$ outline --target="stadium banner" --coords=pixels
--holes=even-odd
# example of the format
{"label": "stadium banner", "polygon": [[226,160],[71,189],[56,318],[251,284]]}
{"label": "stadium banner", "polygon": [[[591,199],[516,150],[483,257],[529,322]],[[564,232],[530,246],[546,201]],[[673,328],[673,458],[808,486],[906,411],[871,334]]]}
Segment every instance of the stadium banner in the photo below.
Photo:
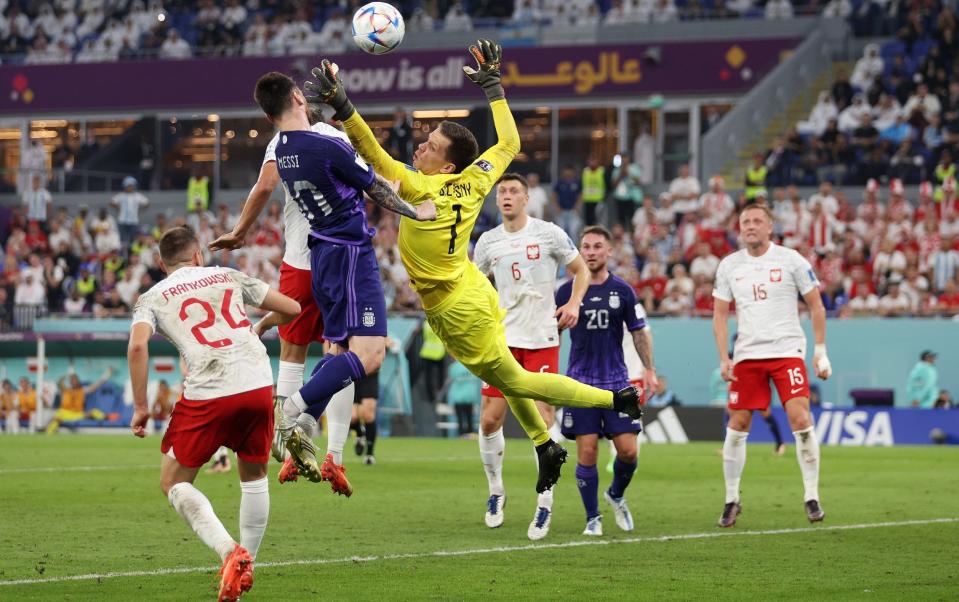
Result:
{"label": "stadium banner", "polygon": [[[508,48],[502,67],[503,81],[510,99],[548,100],[664,94],[741,93],[749,89],[799,45],[800,37],[710,41],[685,41],[639,44]],[[270,71],[282,71],[302,83],[321,57],[256,57],[50,65],[0,65],[0,114],[34,113],[40,111],[86,111],[207,108],[212,111],[253,108],[252,92],[257,78]],[[464,50],[436,49],[375,56],[360,52],[326,57],[338,64],[351,99],[361,107],[365,103],[398,105],[416,101],[428,103],[459,101],[475,106],[483,97],[464,75],[461,68],[473,61]]]}
{"label": "stadium banner", "polygon": [[[898,409],[861,407],[853,408],[812,409],[814,421],[820,442],[825,445],[856,446],[931,445],[939,443],[959,446],[959,410]],[[667,443],[678,444],[701,441],[723,442],[725,434],[724,408],[715,407],[691,407],[675,406],[662,408],[646,408],[643,420],[645,432],[640,436],[643,443],[663,444]],[[758,412],[753,418],[749,443],[773,443],[772,433]],[[772,412],[787,445],[794,442],[785,412],[782,408],[773,408]],[[522,438],[526,435],[512,416],[508,415],[505,436]]]}

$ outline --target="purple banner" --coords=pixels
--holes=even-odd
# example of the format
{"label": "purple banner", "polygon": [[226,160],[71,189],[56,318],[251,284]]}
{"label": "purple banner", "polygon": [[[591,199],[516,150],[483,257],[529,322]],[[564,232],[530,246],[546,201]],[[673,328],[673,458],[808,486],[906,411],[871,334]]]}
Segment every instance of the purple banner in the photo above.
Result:
{"label": "purple banner", "polygon": [[[617,97],[656,94],[741,93],[753,86],[801,41],[795,38],[764,39],[597,46],[507,48],[502,70],[508,98],[538,101],[584,98],[588,96]],[[255,82],[263,74],[274,69],[293,75],[299,82],[306,78],[317,57],[268,57],[126,62],[91,64],[0,66],[0,114],[24,114],[40,112],[119,111],[191,108],[217,110],[253,107],[252,93]],[[356,104],[455,101],[477,102],[483,97],[465,77],[461,68],[472,60],[465,51],[445,50],[398,52],[377,57],[360,53],[329,57],[340,65],[349,94]]]}

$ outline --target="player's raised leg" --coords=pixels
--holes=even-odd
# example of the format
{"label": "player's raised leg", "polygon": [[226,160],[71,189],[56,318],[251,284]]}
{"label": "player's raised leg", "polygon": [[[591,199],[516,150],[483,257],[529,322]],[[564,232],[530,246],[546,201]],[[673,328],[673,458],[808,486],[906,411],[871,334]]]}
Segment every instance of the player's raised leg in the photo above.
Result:
{"label": "player's raised leg", "polygon": [[502,471],[505,449],[505,438],[503,432],[503,427],[507,405],[506,399],[499,395],[490,396],[489,393],[500,393],[484,383],[480,418],[479,451],[483,466],[488,482],[488,490],[489,494],[485,516],[485,524],[492,529],[503,524],[506,495],[502,477]]}
{"label": "player's raised leg", "polygon": [[[553,511],[553,494],[554,484],[538,493],[536,509],[527,531],[528,538],[535,541],[545,538],[548,534],[550,528]],[[537,401],[536,406],[548,428],[552,443],[550,447],[550,454],[557,463],[557,480],[559,467],[566,461],[566,453],[559,453],[560,448],[565,451],[556,441],[560,436],[556,422],[556,407]],[[536,456],[538,469],[541,456],[537,451]],[[558,369],[558,353],[556,365]]]}

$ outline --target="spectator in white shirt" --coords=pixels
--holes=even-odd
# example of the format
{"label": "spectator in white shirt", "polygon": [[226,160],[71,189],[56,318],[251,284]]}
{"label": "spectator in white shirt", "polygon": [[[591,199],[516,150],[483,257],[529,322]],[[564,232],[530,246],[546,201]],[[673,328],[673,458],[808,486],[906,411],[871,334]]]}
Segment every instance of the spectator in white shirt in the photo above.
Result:
{"label": "spectator in white shirt", "polygon": [[34,174],[31,179],[31,188],[22,193],[22,201],[27,210],[27,219],[45,225],[52,209],[52,197],[48,190],[43,186],[42,177],[38,174]]}
{"label": "spectator in white shirt", "polygon": [[227,5],[222,12],[220,16],[220,22],[225,29],[229,31],[237,30],[237,33],[247,18],[247,12],[245,7],[240,4],[239,0],[227,0]]}
{"label": "spectator in white shirt", "polygon": [[853,316],[859,317],[866,316],[873,316],[878,314],[879,306],[879,299],[875,294],[871,293],[868,287],[864,286],[859,286],[856,292],[856,296],[848,302],[848,307]]}
{"label": "spectator in white shirt", "polygon": [[137,180],[131,176],[127,176],[123,181],[124,190],[116,195],[111,199],[110,204],[118,210],[117,219],[121,244],[124,249],[128,248],[138,234],[140,226],[139,217],[139,210],[148,206],[149,202],[148,198],[137,190]]}
{"label": "spectator in white shirt", "polygon": [[959,276],[959,251],[953,250],[953,241],[952,237],[942,236],[940,242],[940,248],[932,256],[930,262],[936,292],[941,293],[945,288],[947,283]]}
{"label": "spectator in white shirt", "polygon": [[48,243],[50,248],[56,252],[61,248],[61,244],[66,243],[69,245],[71,241],[71,235],[67,229],[63,227],[59,219],[54,218],[49,220],[49,224],[50,230],[48,234]]}
{"label": "spectator in white shirt", "polygon": [[875,79],[883,73],[884,66],[884,62],[879,53],[879,46],[876,44],[867,44],[864,49],[862,57],[857,61],[850,79],[850,83],[855,87],[868,94],[875,84]]}
{"label": "spectator in white shirt", "polygon": [[421,7],[417,7],[414,11],[410,19],[406,21],[407,30],[414,32],[430,32],[434,30],[434,20],[432,16]]}
{"label": "spectator in white shirt", "polygon": [[700,243],[698,249],[698,253],[697,257],[693,259],[690,265],[690,274],[694,280],[699,281],[705,280],[712,281],[718,268],[720,262],[719,258],[712,254],[709,243]]}
{"label": "spectator in white shirt", "polygon": [[268,26],[262,13],[258,13],[254,18],[253,22],[247,30],[244,38],[243,51],[243,56],[266,56],[268,53],[267,43],[268,37]]}
{"label": "spectator in white shirt", "polygon": [[44,304],[46,300],[46,289],[41,278],[38,278],[34,272],[30,270],[25,270],[19,283],[17,284],[14,297],[14,304],[17,305],[39,306]]}
{"label": "spectator in white shirt", "polygon": [[798,122],[796,127],[798,132],[805,135],[810,134],[818,137],[822,135],[828,125],[830,120],[838,118],[838,109],[832,96],[829,91],[824,90],[819,93],[818,102],[811,111],[808,120]]}
{"label": "spectator in white shirt", "polygon": [[789,0],[769,0],[765,6],[764,15],[767,20],[783,19],[791,19],[794,15],[793,7]]}
{"label": "spectator in white shirt", "polygon": [[97,253],[104,255],[120,249],[120,238],[116,222],[113,217],[108,214],[106,209],[101,209],[98,218],[92,220],[91,226],[94,233],[94,246]]}
{"label": "spectator in white shirt", "polygon": [[537,23],[543,19],[543,14],[540,8],[538,0],[521,0],[516,3],[511,19],[515,22],[521,25],[532,25]]}
{"label": "spectator in white shirt", "polygon": [[823,211],[833,217],[838,213],[839,207],[838,201],[834,195],[832,182],[827,179],[820,183],[818,192],[810,196],[808,203],[810,209],[814,203],[818,203],[822,205]]}
{"label": "spectator in white shirt", "polygon": [[666,297],[660,302],[659,311],[668,316],[678,316],[685,315],[691,307],[691,301],[690,296],[683,293],[679,287],[675,286],[670,286]]}
{"label": "spectator in white shirt", "polygon": [[549,205],[549,193],[545,187],[541,184],[539,174],[532,172],[527,174],[528,192],[529,198],[526,209],[528,214],[539,219],[544,219],[546,207]]}
{"label": "spectator in white shirt", "polygon": [[940,101],[936,95],[930,92],[928,86],[924,83],[920,83],[915,92],[907,101],[903,109],[903,114],[909,119],[913,118],[914,113],[919,113],[928,123],[933,116],[938,116],[941,112],[941,105]]}
{"label": "spectator in white shirt", "polygon": [[86,300],[80,296],[79,292],[74,288],[71,292],[69,297],[64,302],[64,310],[67,315],[75,316],[84,313],[84,309],[86,308]]}
{"label": "spectator in white shirt", "polygon": [[160,47],[160,58],[167,59],[186,59],[192,57],[192,51],[189,44],[179,36],[179,32],[175,29],[171,29],[168,34],[167,38]]}
{"label": "spectator in white shirt", "polygon": [[669,287],[674,287],[679,289],[684,296],[691,297],[695,289],[695,284],[692,278],[688,276],[686,268],[683,264],[676,264],[672,269],[672,278],[669,282]]}
{"label": "spectator in white shirt", "polygon": [[701,193],[701,184],[695,176],[690,175],[690,169],[688,164],[682,164],[679,169],[679,175],[670,182],[669,189],[669,193],[672,203],[672,209],[677,215],[677,220],[687,213],[697,211],[699,203],[699,197]]}
{"label": "spectator in white shirt", "polygon": [[457,2],[449,8],[444,20],[444,29],[447,31],[471,31],[473,27],[472,19],[465,11],[461,3]]}
{"label": "spectator in white shirt", "polygon": [[710,178],[709,183],[710,189],[699,198],[699,210],[703,226],[712,230],[724,230],[735,208],[735,204],[731,198],[724,190],[724,179],[717,175]]}
{"label": "spectator in white shirt", "polygon": [[654,23],[664,23],[677,21],[679,16],[677,8],[672,0],[655,0],[655,2],[650,2],[651,7],[650,12],[650,20]]}
{"label": "spectator in white shirt", "polygon": [[907,315],[912,309],[910,298],[901,291],[900,278],[891,278],[888,284],[887,294],[882,297],[879,302],[879,315],[886,317],[897,317]]}
{"label": "spectator in white shirt", "polygon": [[871,108],[866,101],[866,97],[862,93],[858,93],[853,96],[852,103],[840,112],[837,122],[838,129],[841,133],[849,135],[856,129],[860,127],[864,116],[871,113]]}
{"label": "spectator in white shirt", "polygon": [[839,18],[846,19],[852,14],[853,8],[852,4],[850,0],[830,0],[823,11],[823,17],[828,18]]}

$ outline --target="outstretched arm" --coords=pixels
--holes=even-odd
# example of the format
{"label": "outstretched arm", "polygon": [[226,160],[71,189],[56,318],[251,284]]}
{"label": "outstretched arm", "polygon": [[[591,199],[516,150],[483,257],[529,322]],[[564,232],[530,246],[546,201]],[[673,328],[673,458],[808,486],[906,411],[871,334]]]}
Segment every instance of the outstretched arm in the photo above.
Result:
{"label": "outstretched arm", "polygon": [[261,168],[258,180],[250,192],[241,212],[240,216],[232,232],[224,234],[209,244],[209,250],[214,251],[225,249],[237,249],[242,247],[249,229],[253,226],[266,205],[279,181],[279,174],[275,161],[268,161]]}
{"label": "outstretched arm", "polygon": [[91,394],[99,388],[109,380],[113,373],[113,367],[109,366],[101,377],[101,378],[94,382],[84,387],[83,388],[84,394]]}

